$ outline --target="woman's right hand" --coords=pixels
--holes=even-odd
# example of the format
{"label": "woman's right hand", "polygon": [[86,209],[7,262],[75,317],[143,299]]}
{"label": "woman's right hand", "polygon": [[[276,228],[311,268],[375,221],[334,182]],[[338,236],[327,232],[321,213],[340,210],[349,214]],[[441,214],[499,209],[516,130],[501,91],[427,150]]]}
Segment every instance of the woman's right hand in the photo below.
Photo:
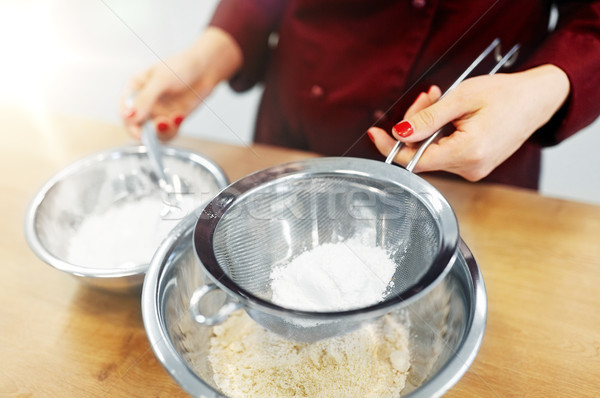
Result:
{"label": "woman's right hand", "polygon": [[444,126],[452,124],[455,131],[428,146],[415,168],[414,172],[444,171],[456,174],[470,181],[478,181],[484,178],[513,154],[542,126],[547,123],[563,105],[570,93],[570,81],[565,72],[555,65],[545,64],[523,71],[511,73],[499,73],[492,76],[478,76],[467,79],[442,98],[440,89],[434,86],[428,93],[421,94],[407,112],[404,120],[392,128],[392,136],[378,127],[371,127],[367,132],[382,155],[387,156],[398,140],[405,143],[394,160],[404,167],[414,155],[422,142]]}
{"label": "woman's right hand", "polygon": [[173,138],[177,133],[179,126],[188,115],[203,102],[217,84],[232,77],[241,67],[243,60],[242,51],[233,38],[227,33],[219,28],[209,27],[191,47],[182,52],[156,64],[143,72],[134,76],[128,84],[121,97],[120,104],[121,115],[129,131],[136,139],[140,139],[142,126],[149,118],[155,126],[159,139],[166,140]]}

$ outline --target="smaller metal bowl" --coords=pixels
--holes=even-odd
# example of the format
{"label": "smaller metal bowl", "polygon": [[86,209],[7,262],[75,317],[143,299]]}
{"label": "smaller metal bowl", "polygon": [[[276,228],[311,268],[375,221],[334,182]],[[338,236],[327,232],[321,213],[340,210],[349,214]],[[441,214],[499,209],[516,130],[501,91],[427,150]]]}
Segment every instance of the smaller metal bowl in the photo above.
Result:
{"label": "smaller metal bowl", "polygon": [[[91,285],[116,292],[139,292],[152,255],[156,247],[150,249],[148,263],[134,263],[126,267],[115,264],[104,264],[100,267],[93,263],[73,263],[69,257],[69,244],[86,218],[96,214],[100,214],[116,204],[148,197],[155,197],[160,201],[161,195],[144,146],[131,145],[97,153],[75,162],[58,173],[45,184],[34,198],[27,211],[25,219],[25,236],[30,247],[39,258],[55,268],[70,274]],[[186,199],[186,204],[198,207],[209,200],[229,183],[225,174],[214,162],[199,154],[172,147],[164,147],[164,165],[169,172],[178,175],[191,193]],[[128,243],[125,239],[123,243],[126,251]],[[154,213],[148,217],[157,217]],[[120,231],[110,231],[116,234]]]}

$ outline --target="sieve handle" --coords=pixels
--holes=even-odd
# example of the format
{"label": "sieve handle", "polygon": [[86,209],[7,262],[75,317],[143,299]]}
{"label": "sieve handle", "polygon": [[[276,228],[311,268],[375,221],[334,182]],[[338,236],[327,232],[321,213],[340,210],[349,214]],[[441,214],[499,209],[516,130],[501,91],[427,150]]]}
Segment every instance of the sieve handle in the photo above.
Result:
{"label": "sieve handle", "polygon": [[206,315],[200,311],[200,302],[206,295],[215,290],[220,289],[215,284],[209,283],[198,288],[194,291],[190,299],[190,305],[189,310],[192,317],[199,324],[207,326],[211,326],[219,324],[225,321],[231,313],[243,307],[241,303],[235,301],[228,296],[227,297],[224,303],[217,311],[214,315]]}
{"label": "sieve handle", "polygon": [[[496,51],[496,55],[497,63],[488,74],[491,75],[495,74],[502,66],[513,64],[516,54],[520,47],[518,44],[512,47],[510,51],[503,57],[498,57],[500,46],[500,41],[497,37],[488,46],[472,63],[460,76],[443,94],[440,99],[447,95],[451,91],[459,85],[463,80],[469,76],[472,72],[492,51]],[[406,167],[406,170],[412,172],[426,149],[440,134],[443,129],[440,129],[423,142],[415,154]],[[398,140],[385,161],[385,163],[391,164],[393,160],[401,148],[403,143]]]}

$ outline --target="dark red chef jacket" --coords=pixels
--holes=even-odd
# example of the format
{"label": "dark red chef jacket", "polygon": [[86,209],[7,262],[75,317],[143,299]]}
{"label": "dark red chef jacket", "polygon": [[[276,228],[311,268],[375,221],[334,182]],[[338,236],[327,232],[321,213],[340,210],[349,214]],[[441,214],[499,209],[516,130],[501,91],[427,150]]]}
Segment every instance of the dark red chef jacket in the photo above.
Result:
{"label": "dark red chef jacket", "polygon": [[[229,82],[236,91],[246,90],[258,82],[264,82],[264,92],[257,117],[255,141],[309,150],[332,156],[352,156],[383,159],[365,133],[370,126],[377,125],[389,131],[420,92],[435,84],[446,89],[494,38],[500,38],[504,52],[518,42],[522,47],[513,71],[547,63],[556,64],[569,75],[572,91],[566,104],[549,123],[537,132],[511,157],[484,180],[537,189],[538,185],[542,147],[558,143],[593,121],[600,112],[600,1],[557,1],[559,13],[558,23],[552,30],[551,1],[488,0],[221,0],[210,23],[229,32],[240,45],[244,56],[244,68]],[[493,57],[489,57],[475,74],[486,74],[493,64]]]}

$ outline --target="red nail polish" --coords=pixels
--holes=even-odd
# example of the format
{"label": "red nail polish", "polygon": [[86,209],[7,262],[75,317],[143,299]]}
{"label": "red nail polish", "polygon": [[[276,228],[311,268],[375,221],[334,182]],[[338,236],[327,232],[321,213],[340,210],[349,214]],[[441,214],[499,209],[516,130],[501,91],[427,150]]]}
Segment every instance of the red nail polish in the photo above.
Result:
{"label": "red nail polish", "polygon": [[413,134],[414,133],[414,129],[411,123],[410,122],[405,120],[398,123],[393,127],[393,130],[398,136],[403,137],[407,137]]}
{"label": "red nail polish", "polygon": [[167,123],[163,122],[161,122],[156,125],[156,127],[157,131],[162,133],[167,131],[169,127]]}
{"label": "red nail polish", "polygon": [[174,123],[176,126],[180,126],[184,119],[185,118],[181,115],[179,115],[174,118]]}
{"label": "red nail polish", "polygon": [[369,131],[367,131],[367,134],[369,138],[373,143],[375,142],[373,134]]}

